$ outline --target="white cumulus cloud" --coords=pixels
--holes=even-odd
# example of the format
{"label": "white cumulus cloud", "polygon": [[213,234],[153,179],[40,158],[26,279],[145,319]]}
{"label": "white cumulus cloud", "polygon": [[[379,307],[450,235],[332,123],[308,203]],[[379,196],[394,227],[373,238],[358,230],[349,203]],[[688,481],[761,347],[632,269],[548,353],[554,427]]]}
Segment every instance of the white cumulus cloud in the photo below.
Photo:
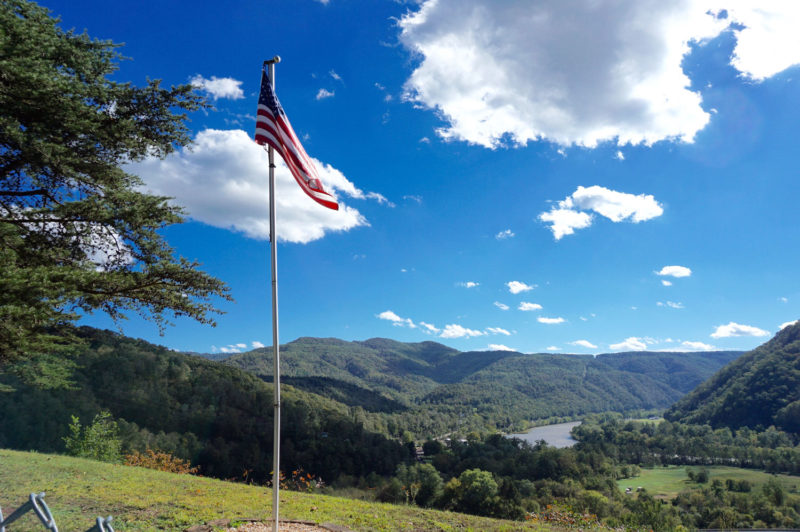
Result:
{"label": "white cumulus cloud", "polygon": [[647,344],[639,338],[635,337],[630,337],[619,343],[615,344],[611,344],[610,347],[613,350],[642,351],[647,350]]}
{"label": "white cumulus cloud", "polygon": [[694,43],[702,46],[729,28],[737,40],[729,63],[744,76],[759,81],[800,62],[800,6],[792,0],[683,0],[679,1],[643,0],[600,2],[593,0],[550,0],[506,2],[487,0],[422,0],[400,20],[400,42],[420,60],[405,85],[406,99],[436,111],[446,123],[436,132],[445,139],[456,139],[492,148],[506,144],[522,145],[542,138],[564,146],[577,145],[592,147],[603,141],[650,145],[661,140],[691,141],[711,118],[702,107],[701,93],[692,90],[681,65]]}
{"label": "white cumulus cloud", "polygon": [[566,321],[564,318],[560,317],[553,318],[547,317],[539,317],[538,316],[537,321],[544,324],[558,324],[562,323]]}
{"label": "white cumulus cloud", "polygon": [[521,302],[519,305],[518,309],[522,311],[531,311],[540,310],[543,308],[540,304],[528,302]]}
{"label": "white cumulus cloud", "polygon": [[672,286],[672,282],[667,280],[661,280],[662,285],[667,287]]}
{"label": "white cumulus cloud", "polygon": [[253,349],[264,348],[265,346],[266,345],[259,341],[253,341],[252,344],[251,343]]}
{"label": "white cumulus cloud", "polygon": [[[551,224],[550,228],[556,240],[573,233],[577,230],[590,226],[593,220],[592,212],[600,215],[616,223],[624,221],[629,221],[636,223],[654,218],[663,214],[663,209],[652,195],[641,194],[637,195],[611,190],[601,186],[595,185],[588,187],[579,186],[574,193],[552,207],[550,211],[541,213],[538,218],[543,222]],[[588,213],[583,211],[592,211]]]}
{"label": "white cumulus cloud", "polygon": [[508,239],[514,237],[515,235],[510,229],[506,229],[497,233],[494,237],[499,240]]}
{"label": "white cumulus cloud", "polygon": [[690,268],[682,266],[676,265],[672,265],[668,266],[664,266],[661,270],[655,273],[660,276],[671,276],[676,278],[689,277],[692,272]]}
{"label": "white cumulus cloud", "polygon": [[512,281],[505,283],[508,288],[510,293],[514,294],[518,294],[524,292],[532,290],[535,288],[535,285],[529,285],[523,282],[517,281]]}
{"label": "white cumulus cloud", "polygon": [[749,336],[757,337],[768,336],[769,332],[754,326],[738,324],[734,322],[730,322],[726,325],[717,326],[714,332],[710,336],[714,338],[738,337]]}
{"label": "white cumulus cloud", "polygon": [[[139,176],[145,181],[145,188],[156,194],[174,198],[175,203],[186,208],[191,218],[213,226],[238,231],[251,238],[267,239],[269,232],[268,160],[265,150],[254,142],[250,135],[242,130],[218,130],[206,129],[197,134],[194,145],[174,153],[163,160],[153,158],[127,165],[126,170]],[[276,157],[276,202],[278,240],[305,243],[322,238],[326,233],[346,231],[369,223],[359,211],[341,202],[339,212],[324,208],[307,196],[297,184],[280,157]],[[326,191],[339,198],[346,196],[356,199],[367,199],[367,195],[346,178],[339,170],[327,164],[314,160]]]}
{"label": "white cumulus cloud", "polygon": [[755,3],[746,1],[717,0],[713,3],[717,10],[725,9],[730,20],[741,25],[732,29],[737,41],[730,63],[746,77],[758,81],[768,78],[800,62],[800,34],[796,31],[800,24],[800,4],[791,0],[766,0]]}
{"label": "white cumulus cloud", "polygon": [[189,81],[191,85],[209,94],[216,100],[221,98],[236,99],[240,99],[245,96],[241,88],[242,82],[229,77],[221,78],[214,76],[209,79],[204,78],[203,76],[198,74]]}
{"label": "white cumulus cloud", "polygon": [[586,213],[564,208],[553,208],[548,212],[544,212],[539,215],[539,219],[543,222],[552,224],[550,228],[553,233],[556,240],[560,240],[563,236],[567,235],[574,234],[575,230],[585,228],[590,226],[592,222],[592,216]]}
{"label": "white cumulus cloud", "polygon": [[440,335],[443,338],[457,338],[483,336],[487,334],[485,332],[466,328],[457,324],[447,324]]}
{"label": "white cumulus cloud", "polygon": [[790,321],[782,323],[779,327],[779,330],[781,330],[787,327],[797,324],[799,320],[793,320],[795,321]]}
{"label": "white cumulus cloud", "polygon": [[569,343],[573,345],[590,349],[595,349],[598,347],[597,346],[586,340],[577,340]]}

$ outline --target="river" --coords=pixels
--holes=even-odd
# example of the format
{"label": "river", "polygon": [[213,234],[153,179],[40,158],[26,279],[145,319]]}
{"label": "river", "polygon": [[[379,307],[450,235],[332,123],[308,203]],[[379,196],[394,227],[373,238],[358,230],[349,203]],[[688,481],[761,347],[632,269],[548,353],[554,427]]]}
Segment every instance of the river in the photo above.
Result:
{"label": "river", "polygon": [[534,427],[525,433],[515,434],[509,434],[508,437],[515,437],[526,441],[533,445],[540,440],[544,440],[548,445],[560,448],[569,447],[575,444],[576,440],[573,439],[570,434],[571,429],[581,423],[579,420],[575,422],[571,422]]}

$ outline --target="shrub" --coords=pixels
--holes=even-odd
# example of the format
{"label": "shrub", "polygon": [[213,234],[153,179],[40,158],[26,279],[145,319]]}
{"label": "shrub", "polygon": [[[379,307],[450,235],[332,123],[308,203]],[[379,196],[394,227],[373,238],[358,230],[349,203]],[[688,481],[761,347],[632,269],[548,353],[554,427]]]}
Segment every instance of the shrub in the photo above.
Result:
{"label": "shrub", "polygon": [[71,423],[69,427],[69,435],[63,438],[67,453],[73,456],[88,458],[107,462],[118,463],[121,459],[121,450],[122,444],[117,423],[108,411],[102,411],[94,416],[91,426],[82,427],[78,416],[71,416]]}
{"label": "shrub", "polygon": [[180,474],[197,474],[199,471],[199,466],[192,467],[190,462],[176,457],[166,452],[156,451],[148,448],[143,454],[136,451],[130,454],[125,455],[124,460],[125,465],[152,469]]}

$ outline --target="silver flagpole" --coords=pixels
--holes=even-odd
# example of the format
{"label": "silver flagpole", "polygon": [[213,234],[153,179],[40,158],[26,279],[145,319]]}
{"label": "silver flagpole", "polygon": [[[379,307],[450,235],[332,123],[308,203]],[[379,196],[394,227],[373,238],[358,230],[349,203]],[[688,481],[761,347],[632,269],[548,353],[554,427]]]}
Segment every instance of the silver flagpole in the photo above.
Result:
{"label": "silver flagpole", "polygon": [[[270,235],[271,265],[273,348],[274,402],[273,441],[273,532],[278,532],[279,528],[280,451],[280,370],[278,320],[277,250],[275,193],[274,158],[274,151],[271,145],[268,149],[269,169]],[[280,62],[280,57],[276,55],[270,60],[264,61],[268,66],[268,77],[275,91],[275,64]]]}

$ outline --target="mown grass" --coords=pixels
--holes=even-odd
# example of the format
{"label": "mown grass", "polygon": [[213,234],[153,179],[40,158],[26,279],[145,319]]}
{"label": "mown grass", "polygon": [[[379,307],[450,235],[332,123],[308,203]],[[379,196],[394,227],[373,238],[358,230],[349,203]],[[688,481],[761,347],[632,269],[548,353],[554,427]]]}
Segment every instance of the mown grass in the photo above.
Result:
{"label": "mown grass", "polygon": [[[687,472],[691,469],[698,473],[702,468],[695,466],[669,466],[643,469],[640,476],[632,478],[619,480],[618,485],[622,491],[629,487],[635,491],[638,486],[646,489],[649,494],[659,498],[672,498],[682,491],[687,489],[699,487],[703,485],[689,480]],[[775,478],[779,480],[787,491],[796,491],[800,485],[800,477],[785,475],[773,475],[762,471],[724,466],[711,466],[706,468],[709,473],[708,486],[715,479],[748,480],[755,490],[771,478]]]}
{"label": "mown grass", "polygon": [[[272,494],[270,489],[200,477],[174,474],[63,456],[0,450],[0,504],[6,517],[33,492],[46,491],[45,499],[61,531],[87,530],[98,516],[112,515],[114,530],[182,530],[217,518],[270,520]],[[545,525],[491,519],[461,514],[303,493],[281,491],[281,518],[337,524],[359,531],[487,531],[554,530]],[[40,531],[42,527],[33,515],[29,514],[9,527],[9,532]]]}

